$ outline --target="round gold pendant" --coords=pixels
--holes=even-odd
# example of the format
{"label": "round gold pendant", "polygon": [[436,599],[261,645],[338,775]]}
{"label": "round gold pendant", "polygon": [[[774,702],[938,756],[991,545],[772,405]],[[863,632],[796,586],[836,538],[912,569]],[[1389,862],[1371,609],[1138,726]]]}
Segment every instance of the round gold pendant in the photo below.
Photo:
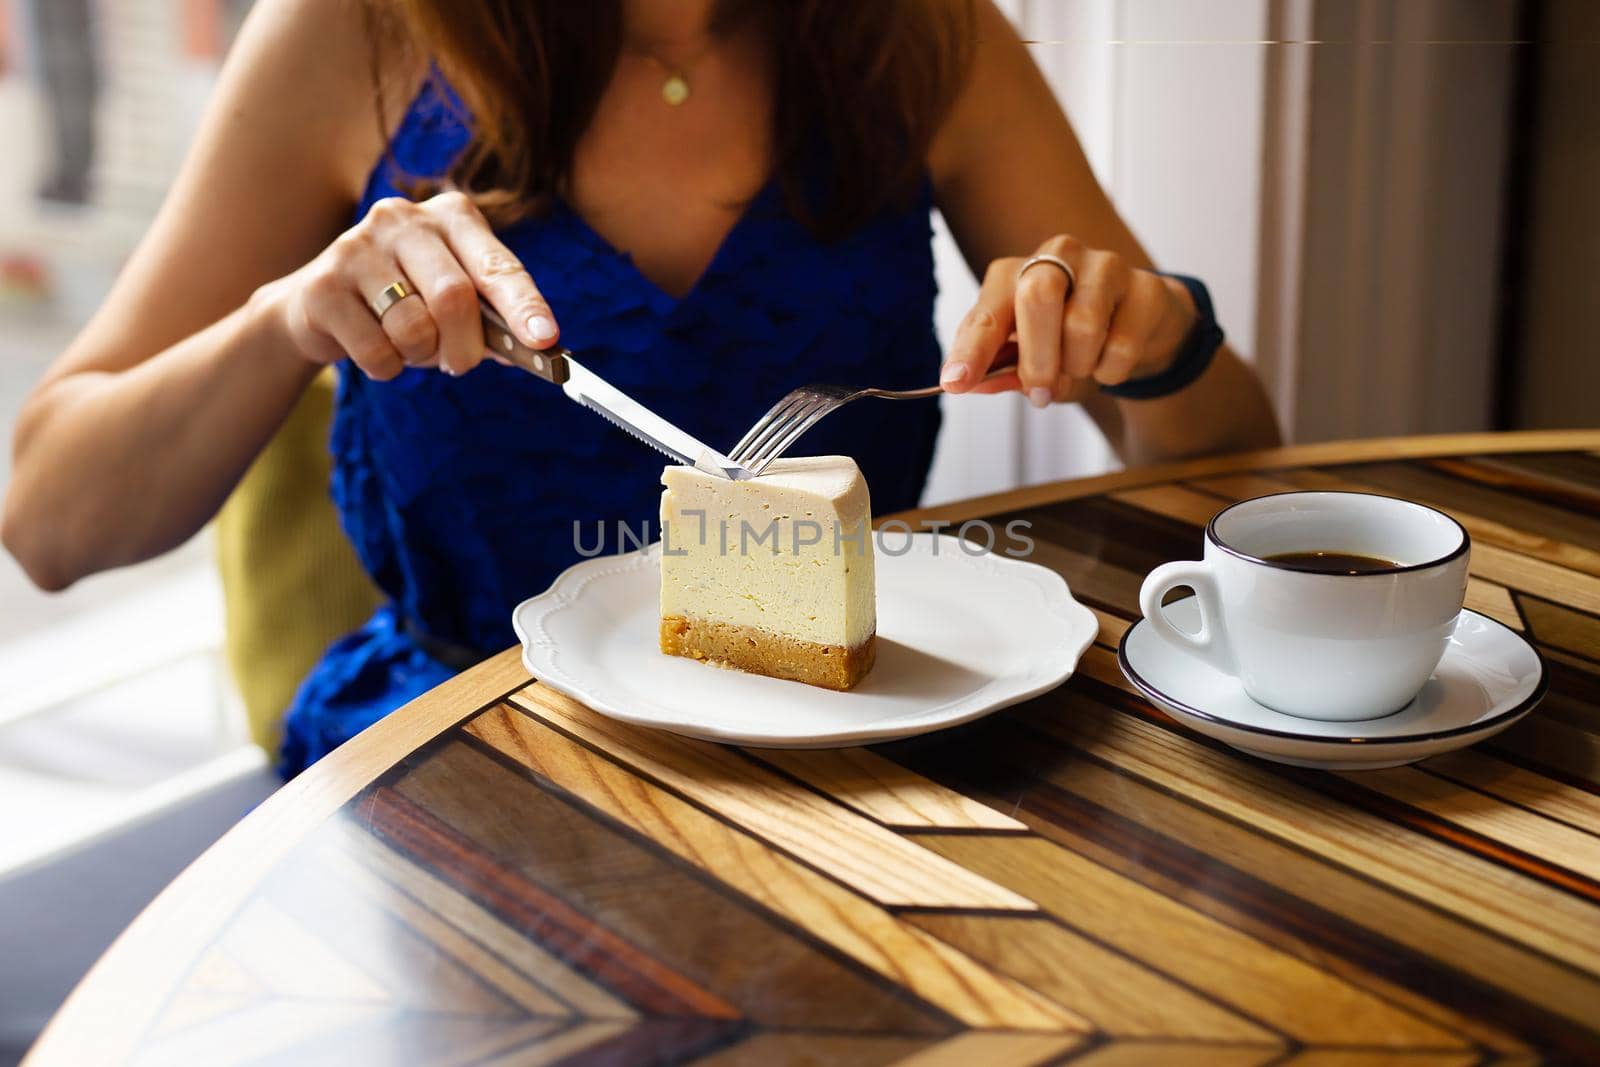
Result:
{"label": "round gold pendant", "polygon": [[686,101],[690,95],[690,87],[682,74],[674,73],[668,77],[662,86],[661,91],[662,99],[670,106],[677,107]]}

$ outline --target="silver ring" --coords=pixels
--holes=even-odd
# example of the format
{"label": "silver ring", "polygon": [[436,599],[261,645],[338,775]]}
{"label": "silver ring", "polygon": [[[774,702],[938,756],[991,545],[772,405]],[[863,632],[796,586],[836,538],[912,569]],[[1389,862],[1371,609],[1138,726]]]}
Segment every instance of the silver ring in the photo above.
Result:
{"label": "silver ring", "polygon": [[381,321],[386,313],[396,304],[405,298],[416,295],[408,286],[404,280],[397,280],[384,288],[371,303],[371,308],[376,317]]}
{"label": "silver ring", "polygon": [[1076,276],[1074,270],[1066,261],[1055,255],[1044,253],[1034,255],[1024,262],[1016,274],[1019,281],[1027,270],[1041,263],[1053,265],[1065,273],[1068,285],[1067,292],[1069,296],[1076,287]]}

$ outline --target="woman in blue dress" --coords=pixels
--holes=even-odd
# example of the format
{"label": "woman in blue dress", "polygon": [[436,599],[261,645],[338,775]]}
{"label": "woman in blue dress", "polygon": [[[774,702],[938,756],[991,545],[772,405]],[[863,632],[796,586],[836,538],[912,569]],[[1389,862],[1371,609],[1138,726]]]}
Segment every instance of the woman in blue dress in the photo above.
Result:
{"label": "woman in blue dress", "polygon": [[[363,565],[390,600],[363,628],[332,646],[288,711],[282,767],[290,775],[471,659],[511,644],[509,611],[577,558],[574,530],[648,519],[658,502],[660,460],[544,382],[485,357],[478,300],[490,302],[529,346],[569,345],[601,375],[705,440],[727,446],[782,392],[809,381],[1021,391],[1037,406],[1081,402],[1129,463],[1274,443],[1277,431],[1258,381],[1221,340],[1198,281],[1158,273],[1100,189],[1066,120],[1014,31],[988,0],[584,0],[348,0],[260,0],[229,60],[199,136],[164,208],[101,310],[30,397],[18,425],[3,539],[38,585],[58,589],[91,572],[151,557],[184,541],[210,518],[321,367],[339,366],[331,493]],[[935,403],[850,408],[818,427],[805,450],[856,456],[880,513],[917,504],[939,426]],[[934,336],[930,208],[941,209],[983,288],[943,359]],[[1015,360],[1015,372],[977,386],[991,366]]]}

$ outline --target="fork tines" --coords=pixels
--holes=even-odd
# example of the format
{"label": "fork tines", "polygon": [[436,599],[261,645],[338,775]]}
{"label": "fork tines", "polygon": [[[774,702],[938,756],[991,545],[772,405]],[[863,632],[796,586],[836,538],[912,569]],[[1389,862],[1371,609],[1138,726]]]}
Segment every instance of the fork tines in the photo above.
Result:
{"label": "fork tines", "polygon": [[757,474],[782,454],[818,421],[847,401],[856,391],[839,386],[809,386],[792,391],[770,409],[739,442],[729,454],[730,458]]}

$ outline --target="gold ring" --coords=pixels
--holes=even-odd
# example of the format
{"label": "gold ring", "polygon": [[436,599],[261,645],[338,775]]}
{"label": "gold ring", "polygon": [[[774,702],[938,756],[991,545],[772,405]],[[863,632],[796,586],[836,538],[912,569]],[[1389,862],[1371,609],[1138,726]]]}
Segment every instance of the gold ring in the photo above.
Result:
{"label": "gold ring", "polygon": [[1042,263],[1049,264],[1058,268],[1066,275],[1068,286],[1067,292],[1069,296],[1076,286],[1076,279],[1075,272],[1069,264],[1059,257],[1050,254],[1040,253],[1029,258],[1019,269],[1016,279],[1020,280],[1027,270]]}
{"label": "gold ring", "polygon": [[371,309],[380,321],[389,310],[398,302],[408,297],[416,295],[407,285],[404,280],[397,280],[384,288],[372,302]]}

